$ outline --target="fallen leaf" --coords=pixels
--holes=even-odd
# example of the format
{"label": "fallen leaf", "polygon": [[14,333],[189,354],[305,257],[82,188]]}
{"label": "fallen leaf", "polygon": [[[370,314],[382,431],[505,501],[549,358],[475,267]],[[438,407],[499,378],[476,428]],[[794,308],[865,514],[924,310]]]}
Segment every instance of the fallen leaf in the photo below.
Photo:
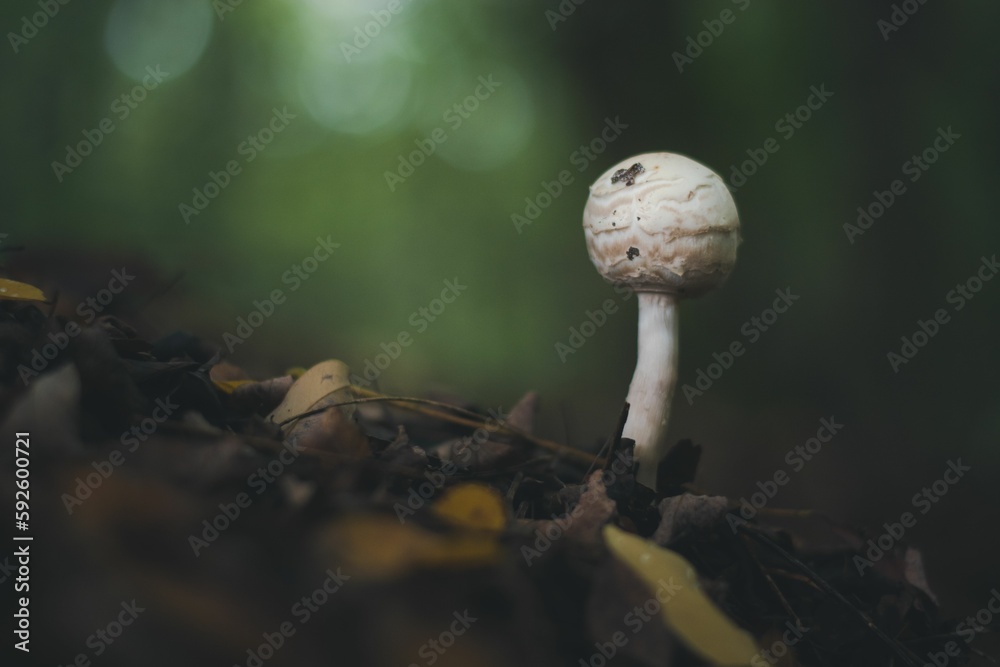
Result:
{"label": "fallen leaf", "polygon": [[213,382],[220,383],[231,381],[248,381],[252,380],[242,368],[227,361],[221,360],[213,365],[209,371],[209,377]]}
{"label": "fallen leaf", "polygon": [[83,451],[79,437],[80,405],[82,382],[75,364],[69,363],[58,369],[37,378],[11,408],[2,426],[4,433],[26,432],[31,434],[35,442],[41,443],[39,450],[44,453],[59,455]]}
{"label": "fallen leaf", "polygon": [[[353,395],[350,389],[349,368],[346,364],[338,360],[328,360],[315,365],[298,378],[290,388],[281,404],[268,416],[268,420],[278,424],[289,422],[282,427],[290,430],[294,423],[291,420],[305,413],[336,402],[351,400]],[[353,406],[342,406],[349,415],[353,416]]]}
{"label": "fallen leaf", "polygon": [[651,539],[655,543],[661,546],[666,546],[679,534],[687,530],[701,528],[706,529],[711,527],[726,514],[728,502],[725,497],[719,496],[696,495],[687,493],[677,496],[673,496],[663,499],[659,506],[661,521]]}
{"label": "fallen leaf", "polygon": [[605,542],[613,554],[628,565],[654,590],[667,586],[670,597],[660,605],[660,613],[665,624],[691,650],[714,665],[725,666],[737,666],[748,665],[758,649],[751,635],[736,625],[716,607],[702,591],[694,567],[680,555],[633,534],[628,533],[612,525],[606,525],[604,531]]}
{"label": "fallen leaf", "polygon": [[694,480],[701,453],[701,447],[693,444],[691,440],[685,439],[679,441],[667,451],[657,468],[657,491],[661,494],[681,489],[684,484],[690,483]]}
{"label": "fallen leaf", "polygon": [[480,471],[494,469],[501,466],[510,459],[518,451],[510,444],[490,439],[481,439],[475,434],[460,438],[453,438],[437,444],[430,449],[430,453],[446,461],[450,461],[470,471]]}
{"label": "fallen leaf", "polygon": [[239,405],[249,407],[254,410],[261,409],[271,409],[281,403],[294,381],[291,375],[285,375],[261,381],[254,381],[241,383],[234,386],[231,394],[233,401]]}
{"label": "fallen leaf", "polygon": [[29,284],[7,279],[0,279],[0,300],[47,302],[44,294],[40,289]]}
{"label": "fallen leaf", "polygon": [[540,401],[539,394],[535,391],[529,391],[513,406],[507,415],[504,423],[524,433],[532,434],[534,431],[535,419],[539,406]]}
{"label": "fallen leaf", "polygon": [[571,521],[566,530],[566,534],[572,538],[584,543],[593,544],[599,541],[602,527],[615,516],[617,509],[616,503],[608,498],[604,481],[603,471],[598,470],[591,473],[584,490],[580,497],[578,504],[574,506],[570,513]]}
{"label": "fallen leaf", "polygon": [[457,531],[453,533],[434,533],[413,523],[401,523],[398,518],[382,515],[365,515],[355,514],[334,522],[321,531],[319,547],[322,559],[341,565],[347,574],[361,578],[394,578],[419,568],[444,568],[480,566],[495,563],[500,553],[497,537],[478,531]]}
{"label": "fallen leaf", "polygon": [[349,379],[350,367],[338,360],[329,360],[315,365],[292,384],[280,405],[268,416],[268,420],[279,425],[285,437],[285,442],[295,447],[303,447],[335,452],[352,459],[368,458],[371,454],[366,437],[354,421],[355,405],[337,405],[354,398]]}
{"label": "fallen leaf", "polygon": [[473,483],[464,483],[450,487],[433,503],[432,511],[439,517],[458,527],[476,530],[501,531],[507,524],[507,515],[504,500],[496,490],[486,485]]}
{"label": "fallen leaf", "polygon": [[247,385],[255,384],[255,382],[251,380],[237,380],[223,381],[213,380],[213,385],[225,394],[231,394],[238,388]]}
{"label": "fallen leaf", "polygon": [[908,547],[905,552],[904,559],[904,575],[907,582],[914,587],[923,592],[937,605],[938,600],[930,588],[927,579],[921,552],[917,549],[912,547]]}
{"label": "fallen leaf", "polygon": [[296,509],[301,509],[311,500],[317,488],[317,483],[310,481],[304,481],[295,477],[294,475],[283,475],[279,480],[279,484],[284,492],[290,506]]}
{"label": "fallen leaf", "polygon": [[306,417],[296,422],[285,438],[285,442],[297,449],[318,450],[336,453],[350,460],[358,460],[369,458],[372,453],[366,436],[357,424],[337,407],[330,407],[322,412]]}

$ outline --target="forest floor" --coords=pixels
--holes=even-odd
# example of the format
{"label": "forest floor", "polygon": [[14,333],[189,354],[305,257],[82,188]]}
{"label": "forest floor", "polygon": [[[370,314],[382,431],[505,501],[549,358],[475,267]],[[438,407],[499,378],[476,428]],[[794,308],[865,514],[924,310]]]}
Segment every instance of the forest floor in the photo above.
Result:
{"label": "forest floor", "polygon": [[0,300],[0,412],[5,438],[23,440],[25,465],[6,455],[0,465],[0,485],[7,500],[29,484],[24,531],[31,543],[31,656],[41,664],[342,665],[568,665],[956,665],[968,662],[970,649],[953,622],[940,618],[918,554],[891,532],[873,541],[814,512],[740,506],[693,485],[702,448],[686,440],[675,444],[661,466],[655,491],[636,482],[630,441],[620,438],[627,407],[599,454],[578,451],[533,433],[539,395],[529,392],[505,414],[482,412],[473,401],[452,396],[386,397],[334,360],[272,378],[253,378],[222,358],[217,347],[184,333],[146,341],[126,322],[108,315],[83,327],[30,300]]}

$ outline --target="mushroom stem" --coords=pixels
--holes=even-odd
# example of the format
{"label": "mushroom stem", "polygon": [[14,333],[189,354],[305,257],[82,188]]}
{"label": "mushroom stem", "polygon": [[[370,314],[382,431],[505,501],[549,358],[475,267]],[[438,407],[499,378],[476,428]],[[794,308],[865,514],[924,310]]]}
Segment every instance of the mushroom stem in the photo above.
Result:
{"label": "mushroom stem", "polygon": [[676,380],[678,351],[678,330],[677,301],[674,295],[655,292],[638,292],[639,313],[637,365],[628,391],[629,414],[622,435],[635,441],[635,460],[639,463],[638,482],[655,489],[657,468],[663,453],[663,444]]}

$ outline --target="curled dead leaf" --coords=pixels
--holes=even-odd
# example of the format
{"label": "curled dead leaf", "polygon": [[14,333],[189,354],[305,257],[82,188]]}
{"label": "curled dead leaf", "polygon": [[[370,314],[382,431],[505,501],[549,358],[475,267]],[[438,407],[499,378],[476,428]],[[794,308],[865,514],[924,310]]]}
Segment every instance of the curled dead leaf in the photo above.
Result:
{"label": "curled dead leaf", "polygon": [[678,496],[673,496],[663,499],[659,506],[661,521],[651,539],[660,546],[665,546],[679,534],[690,529],[708,529],[724,516],[728,508],[728,500],[722,496],[697,495],[685,493]]}
{"label": "curled dead leaf", "polygon": [[370,454],[367,439],[353,419],[356,411],[354,405],[338,405],[354,399],[349,380],[349,366],[338,360],[328,360],[315,365],[307,371],[292,384],[281,403],[268,415],[268,420],[280,426],[286,443],[294,447],[320,449],[337,453],[351,459],[367,458]]}

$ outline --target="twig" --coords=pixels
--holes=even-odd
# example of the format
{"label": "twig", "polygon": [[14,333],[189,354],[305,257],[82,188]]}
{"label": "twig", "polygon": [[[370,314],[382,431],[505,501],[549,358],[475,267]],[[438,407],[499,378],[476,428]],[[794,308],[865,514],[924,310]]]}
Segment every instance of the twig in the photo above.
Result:
{"label": "twig", "polygon": [[861,620],[863,624],[888,646],[905,664],[916,667],[922,664],[919,657],[896,640],[892,638],[882,631],[866,613],[856,607],[845,597],[830,584],[797,558],[787,552],[765,534],[747,524],[738,526],[741,531],[775,551],[794,565],[816,583],[823,591],[832,596],[852,611]]}
{"label": "twig", "polygon": [[777,575],[805,584],[818,591],[822,591],[822,589],[813,582],[810,578],[798,573],[788,571],[781,568],[771,568],[771,572]]}
{"label": "twig", "polygon": [[520,485],[524,478],[523,470],[519,470],[515,475],[506,493],[506,499],[508,502],[512,502],[515,495],[520,486]]}
{"label": "twig", "polygon": [[[373,402],[409,403],[434,406],[455,412],[471,419],[441,411],[403,405],[401,407],[446,421],[474,428],[488,427],[488,422],[480,415],[467,409],[434,400],[417,398],[379,395],[364,388],[352,386],[352,391],[367,396],[328,405],[322,408],[305,412],[278,423],[280,426],[304,417],[321,413],[332,407]],[[566,445],[534,436],[508,424],[498,421],[494,429],[520,438],[538,446],[587,464],[604,461],[591,454]]]}
{"label": "twig", "polygon": [[762,575],[765,579],[782,606],[791,618],[795,620],[798,628],[804,628],[805,626],[777,585],[751,548],[749,547],[750,539],[748,535],[744,534],[742,536],[747,545],[747,550]]}

